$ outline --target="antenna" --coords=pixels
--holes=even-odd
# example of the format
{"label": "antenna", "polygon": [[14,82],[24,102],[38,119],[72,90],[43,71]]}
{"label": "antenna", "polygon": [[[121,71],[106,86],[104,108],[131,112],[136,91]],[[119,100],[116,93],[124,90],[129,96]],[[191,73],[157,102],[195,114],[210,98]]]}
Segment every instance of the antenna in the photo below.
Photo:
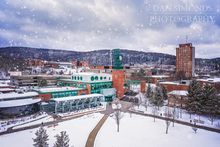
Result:
{"label": "antenna", "polygon": [[186,44],[187,42],[188,36],[186,34]]}

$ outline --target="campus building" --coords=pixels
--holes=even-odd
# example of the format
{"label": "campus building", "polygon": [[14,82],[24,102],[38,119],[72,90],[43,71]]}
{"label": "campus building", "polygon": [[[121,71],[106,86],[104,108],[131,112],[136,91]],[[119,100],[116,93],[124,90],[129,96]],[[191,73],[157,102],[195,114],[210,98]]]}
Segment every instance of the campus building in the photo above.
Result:
{"label": "campus building", "polygon": [[49,99],[59,98],[66,97],[81,95],[89,94],[88,93],[88,92],[86,88],[80,88],[65,86],[67,87],[40,87],[35,89],[31,89],[34,91],[38,93],[40,98],[41,98],[42,103],[43,102]]}
{"label": "campus building", "polygon": [[21,117],[27,116],[38,112],[40,111],[40,103],[41,99],[39,97],[38,93],[34,92],[26,92],[22,93],[14,93],[0,94],[0,119],[5,119]]}
{"label": "campus building", "polygon": [[195,75],[195,47],[192,46],[192,43],[188,43],[184,44],[179,44],[179,46],[180,47],[176,48],[176,73],[177,73],[181,71],[185,72],[187,78],[188,77],[194,77]]}
{"label": "campus building", "polygon": [[104,101],[104,95],[100,94],[90,94],[86,95],[73,96],[58,98],[54,98],[46,100],[44,104],[42,105],[42,109],[45,111],[49,111],[55,113],[62,113],[76,111],[87,108],[93,108],[103,105],[100,103]]}
{"label": "campus building", "polygon": [[173,107],[174,106],[180,108],[185,108],[186,105],[185,105],[187,98],[188,91],[184,90],[174,90],[172,91],[167,94],[168,96],[168,105]]}
{"label": "campus building", "polygon": [[113,86],[112,75],[103,73],[74,73],[71,77],[71,79],[57,79],[57,86],[62,87],[68,86],[78,88],[80,88],[85,90],[84,93],[87,94],[103,94],[105,97],[105,101],[110,101],[114,99],[116,95],[116,89],[113,88]]}

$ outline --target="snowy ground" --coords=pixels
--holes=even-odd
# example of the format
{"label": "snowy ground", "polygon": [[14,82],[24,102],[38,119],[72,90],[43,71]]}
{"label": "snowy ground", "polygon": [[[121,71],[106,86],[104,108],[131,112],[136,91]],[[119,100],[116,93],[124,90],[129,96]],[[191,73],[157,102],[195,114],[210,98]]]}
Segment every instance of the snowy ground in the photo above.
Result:
{"label": "snowy ground", "polygon": [[[55,137],[53,137],[57,134],[60,134],[61,131],[66,131],[69,136],[70,140],[70,147],[74,146],[75,147],[84,147],[88,138],[89,134],[100,120],[102,118],[103,114],[97,113],[92,113],[94,114],[85,115],[82,117],[78,118],[68,121],[59,123],[55,128],[51,127],[50,128],[44,127],[47,131],[47,133],[49,136],[49,146],[52,147],[54,142],[56,141]],[[30,130],[22,131],[10,134],[5,135],[1,135],[0,138],[1,146],[4,147],[15,147],[16,144],[16,147],[28,147],[33,146],[33,142],[32,138],[36,137],[35,133],[37,129],[32,129]]]}
{"label": "snowy ground", "polygon": [[[180,109],[176,109],[176,111],[180,112],[178,113],[179,115],[177,119],[182,121],[189,122],[190,122],[190,114],[185,110],[184,109],[180,111]],[[215,123],[216,125],[219,121],[220,123],[220,119],[216,119],[213,124],[213,126],[206,116],[202,115],[200,115],[200,120],[204,121],[204,124],[198,123],[195,124],[200,125],[201,125],[209,127],[215,128]],[[144,106],[140,106],[138,110],[138,107],[136,106],[133,108],[136,110],[142,111],[147,114],[152,114],[152,111],[153,107],[149,107],[149,105],[146,112],[146,108]],[[163,107],[159,109],[161,110],[159,110],[157,115],[163,114],[162,115],[163,116],[165,115],[163,115],[166,111],[167,106],[166,108],[166,106]],[[196,119],[199,120],[199,116],[196,114],[192,114],[191,117],[192,122],[194,120],[192,119]],[[171,110],[174,108],[170,108]],[[182,113],[182,118],[181,116]]]}
{"label": "snowy ground", "polygon": [[108,118],[100,130],[96,138],[95,143],[95,147],[143,147],[147,146],[152,147],[166,147],[170,146],[187,147],[215,147],[219,146],[220,142],[220,134],[198,129],[196,134],[191,127],[177,124],[175,124],[175,127],[172,127],[172,124],[170,124],[168,134],[165,133],[166,128],[165,121],[163,120],[156,119],[156,122],[153,122],[153,117],[148,117],[137,115],[132,114],[132,116],[130,119],[130,115],[126,113],[121,121],[120,127],[120,131],[117,133],[117,127],[114,119],[111,117]]}

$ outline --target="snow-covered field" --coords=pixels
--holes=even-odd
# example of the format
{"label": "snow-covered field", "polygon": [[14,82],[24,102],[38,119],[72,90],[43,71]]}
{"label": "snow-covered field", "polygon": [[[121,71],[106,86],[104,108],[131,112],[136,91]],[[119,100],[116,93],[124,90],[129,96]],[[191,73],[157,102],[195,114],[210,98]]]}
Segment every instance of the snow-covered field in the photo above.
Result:
{"label": "snow-covered field", "polygon": [[154,122],[152,117],[148,117],[137,115],[132,114],[131,119],[129,114],[125,114],[123,118],[121,119],[120,130],[121,131],[117,132],[117,127],[114,119],[111,117],[108,118],[100,130],[96,138],[95,143],[95,147],[147,147],[145,146],[154,147],[167,147],[171,146],[186,147],[218,147],[220,143],[220,134],[199,129],[198,129],[196,134],[191,127],[177,124],[173,128],[171,123],[167,134],[165,133],[166,127],[165,121],[163,120],[156,119],[156,122]]}
{"label": "snow-covered field", "polygon": [[[60,134],[61,131],[66,131],[69,136],[70,140],[70,147],[74,146],[75,147],[84,147],[88,138],[89,134],[93,129],[99,121],[102,118],[103,114],[97,113],[92,113],[94,114],[85,115],[82,117],[78,118],[68,121],[60,123],[55,128],[51,127],[49,128],[45,127],[49,136],[49,146],[52,147],[57,138],[53,137],[57,134]],[[38,128],[35,129],[27,130],[14,133],[0,136],[0,142],[2,147],[28,147],[33,146],[33,142],[32,138],[36,137],[35,133],[37,129]]]}

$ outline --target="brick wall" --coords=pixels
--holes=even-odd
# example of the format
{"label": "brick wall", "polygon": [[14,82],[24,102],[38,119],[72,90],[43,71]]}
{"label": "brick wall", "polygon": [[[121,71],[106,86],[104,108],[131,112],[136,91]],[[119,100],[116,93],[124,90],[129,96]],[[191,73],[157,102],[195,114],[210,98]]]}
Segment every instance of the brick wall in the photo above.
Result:
{"label": "brick wall", "polygon": [[116,96],[120,98],[124,95],[124,70],[112,70],[112,74],[113,88],[116,88]]}

